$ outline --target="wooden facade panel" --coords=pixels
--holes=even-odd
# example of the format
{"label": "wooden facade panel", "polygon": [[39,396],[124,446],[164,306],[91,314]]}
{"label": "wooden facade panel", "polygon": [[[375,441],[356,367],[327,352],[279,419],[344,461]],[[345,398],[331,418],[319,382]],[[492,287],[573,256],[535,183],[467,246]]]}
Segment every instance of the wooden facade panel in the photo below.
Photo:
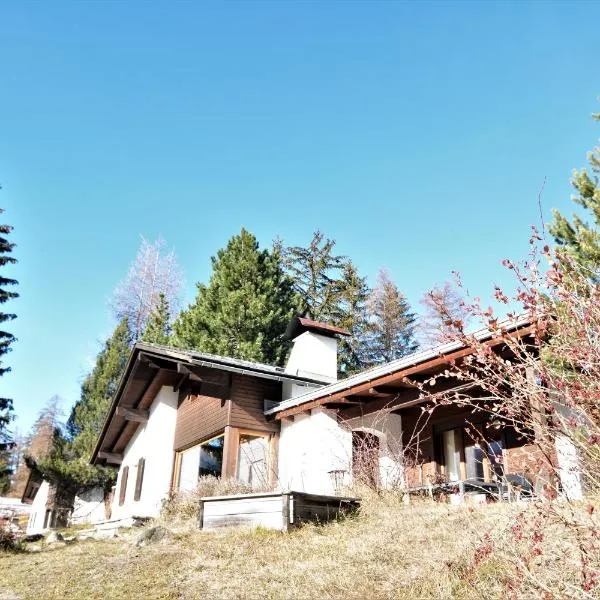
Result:
{"label": "wooden facade panel", "polygon": [[263,413],[265,399],[276,400],[281,399],[281,383],[274,381],[239,375],[234,375],[232,380],[231,395],[231,410],[228,424],[234,427],[258,431],[276,432],[280,428],[276,422],[267,420]]}
{"label": "wooden facade panel", "polygon": [[188,393],[178,407],[176,425],[174,445],[174,450],[181,450],[191,446],[222,431],[227,424],[228,418],[228,400],[217,397],[205,395],[194,395]]}

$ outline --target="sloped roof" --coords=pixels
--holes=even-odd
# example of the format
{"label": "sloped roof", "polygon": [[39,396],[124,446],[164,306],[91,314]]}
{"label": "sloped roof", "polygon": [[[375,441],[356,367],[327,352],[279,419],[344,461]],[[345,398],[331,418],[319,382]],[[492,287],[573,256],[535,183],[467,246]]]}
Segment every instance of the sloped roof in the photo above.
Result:
{"label": "sloped roof", "polygon": [[289,323],[284,336],[284,340],[290,340],[307,331],[311,331],[329,337],[334,337],[338,335],[345,336],[351,336],[350,332],[340,327],[338,327],[325,323],[312,320],[305,317],[296,316]]}
{"label": "sloped roof", "polygon": [[[276,406],[265,411],[264,415],[274,415],[284,410],[300,406],[307,403],[350,390],[354,387],[403,370],[410,367],[424,364],[433,359],[444,356],[467,347],[462,342],[457,341],[442,344],[429,349],[421,350],[406,356],[384,364],[375,366],[344,379],[283,401]],[[503,331],[515,331],[526,327],[531,324],[531,320],[528,316],[511,320],[508,320],[501,324]],[[495,334],[486,328],[477,331],[472,334],[478,341],[485,341],[493,338]]]}

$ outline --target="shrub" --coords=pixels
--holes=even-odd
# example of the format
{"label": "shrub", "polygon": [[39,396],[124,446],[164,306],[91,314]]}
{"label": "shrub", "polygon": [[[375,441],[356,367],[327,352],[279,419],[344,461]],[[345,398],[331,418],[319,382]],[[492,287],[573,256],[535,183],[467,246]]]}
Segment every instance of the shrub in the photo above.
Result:
{"label": "shrub", "polygon": [[0,525],[0,551],[5,552],[16,552],[22,550],[22,543],[17,537],[14,531],[11,530],[9,526],[4,525]]}

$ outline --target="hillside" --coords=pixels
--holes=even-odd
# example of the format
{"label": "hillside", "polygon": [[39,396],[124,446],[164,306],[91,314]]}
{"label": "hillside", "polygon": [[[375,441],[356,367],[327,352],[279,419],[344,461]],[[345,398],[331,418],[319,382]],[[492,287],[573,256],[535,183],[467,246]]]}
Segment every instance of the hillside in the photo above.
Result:
{"label": "hillside", "polygon": [[[294,599],[303,598],[477,598],[508,597],[589,597],[581,587],[577,549],[559,523],[546,523],[544,538],[528,527],[540,517],[531,505],[504,504],[470,508],[426,503],[407,506],[395,499],[368,498],[360,515],[323,526],[306,526],[287,535],[263,530],[204,533],[196,530],[192,521],[168,519],[169,534],[158,542],[137,548],[138,530],[126,532],[118,539],[102,541],[82,541],[58,548],[46,547],[39,552],[0,555],[0,599],[110,598],[221,599],[246,598]],[[524,558],[531,547],[539,548],[529,558]],[[521,523],[521,534],[515,535],[515,522]],[[598,565],[598,556],[590,557]]]}

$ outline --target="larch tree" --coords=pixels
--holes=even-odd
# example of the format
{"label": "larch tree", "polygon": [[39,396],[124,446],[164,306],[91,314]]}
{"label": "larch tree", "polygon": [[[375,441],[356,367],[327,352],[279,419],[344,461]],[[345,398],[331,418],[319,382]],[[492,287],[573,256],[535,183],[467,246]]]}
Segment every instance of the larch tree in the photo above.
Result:
{"label": "larch tree", "polygon": [[[18,261],[11,255],[15,246],[10,240],[8,236],[12,233],[13,227],[6,224],[0,224],[0,306],[18,297],[18,293],[13,290],[18,282],[13,278],[6,276],[6,269]],[[0,376],[10,371],[10,367],[5,366],[4,357],[10,350],[16,338],[13,334],[4,329],[6,323],[16,318],[15,313],[0,311]],[[13,416],[13,404],[11,399],[0,397],[0,444],[8,444],[10,441],[7,427]],[[5,211],[1,208],[0,215]]]}
{"label": "larch tree", "polygon": [[135,259],[131,265],[127,274],[123,281],[117,286],[110,304],[117,320],[127,319],[133,341],[140,340],[150,316],[157,308],[162,294],[168,303],[171,311],[177,310],[183,278],[174,251],[167,249],[165,241],[161,238],[152,243],[143,238]]}
{"label": "larch tree", "polygon": [[171,318],[168,300],[164,294],[160,294],[158,305],[149,317],[144,331],[141,338],[141,341],[154,344],[167,345],[170,343],[171,328]]}
{"label": "larch tree", "polygon": [[353,263],[349,261],[345,264],[339,292],[339,302],[335,319],[335,324],[349,332],[351,336],[342,338],[339,343],[338,358],[338,369],[344,375],[349,375],[361,370],[367,365],[365,353],[369,323],[368,322],[367,304],[371,291],[368,286],[366,277],[361,277]]}
{"label": "larch tree", "polygon": [[[550,225],[549,230],[556,240],[557,244],[578,260],[581,265],[589,270],[591,277],[597,280],[600,278],[600,189],[597,175],[600,171],[600,147],[596,146],[588,155],[590,170],[583,169],[579,171],[574,171],[571,182],[576,192],[572,199],[590,215],[593,221],[589,223],[575,213],[570,221],[557,210],[553,210],[553,221]],[[594,119],[600,122],[600,114],[595,114]]]}
{"label": "larch tree", "polygon": [[399,290],[386,269],[381,269],[378,274],[376,285],[368,301],[369,327],[368,341],[365,348],[366,362],[370,365],[374,365],[395,360],[413,352],[418,348],[415,337],[416,318],[406,298]]}
{"label": "larch tree", "polygon": [[308,247],[296,246],[283,249],[283,254],[285,265],[288,273],[294,283],[294,289],[302,300],[303,312],[316,321],[333,322],[339,314],[344,268],[347,262],[346,257],[334,254],[335,241],[326,237],[321,231],[316,230]]}
{"label": "larch tree", "polygon": [[418,336],[422,344],[432,346],[452,340],[455,332],[464,328],[468,321],[469,316],[462,296],[450,282],[446,281],[442,286],[435,286],[421,297],[420,303],[425,309],[419,319],[418,328]]}
{"label": "larch tree", "polygon": [[187,309],[183,310],[173,324],[172,345],[185,348],[255,361],[279,365],[285,360],[287,349],[282,342],[286,327],[298,304],[291,281],[284,271],[278,251],[261,250],[255,236],[243,228],[241,232],[230,239],[225,248],[219,250],[212,260],[212,273],[208,285],[197,283],[198,293],[196,299]]}

